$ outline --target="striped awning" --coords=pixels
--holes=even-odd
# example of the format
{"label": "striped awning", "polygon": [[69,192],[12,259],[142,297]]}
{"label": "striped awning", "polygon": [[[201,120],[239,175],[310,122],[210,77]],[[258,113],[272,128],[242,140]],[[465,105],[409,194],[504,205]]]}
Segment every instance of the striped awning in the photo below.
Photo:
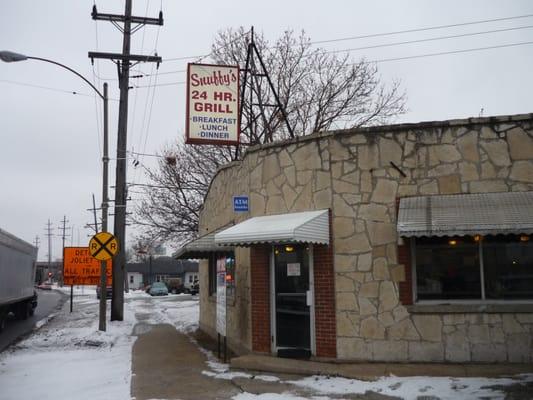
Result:
{"label": "striped awning", "polygon": [[174,254],[174,258],[181,259],[204,259],[209,258],[210,254],[215,253],[231,253],[234,249],[231,247],[223,246],[216,244],[214,238],[216,233],[224,229],[226,228],[224,227],[209,233],[187,243],[183,246]]}
{"label": "striped awning", "polygon": [[509,192],[507,193],[486,193],[428,196],[408,197],[400,199],[397,227],[398,235],[404,237],[439,236],[452,236],[502,234],[533,234],[533,192]]}
{"label": "striped awning", "polygon": [[254,217],[225,230],[215,235],[215,243],[223,245],[244,246],[263,243],[285,243],[294,242],[324,244],[329,244],[329,215],[328,210],[320,210]]}

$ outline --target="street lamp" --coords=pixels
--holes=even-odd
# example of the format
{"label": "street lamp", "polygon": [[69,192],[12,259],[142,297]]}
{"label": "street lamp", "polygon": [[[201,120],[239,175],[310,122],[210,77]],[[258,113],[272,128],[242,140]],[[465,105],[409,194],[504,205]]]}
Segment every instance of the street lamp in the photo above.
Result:
{"label": "street lamp", "polygon": [[[88,84],[98,95],[103,101],[103,131],[104,135],[103,140],[103,155],[102,159],[103,165],[102,209],[102,231],[107,231],[108,207],[109,200],[108,197],[108,165],[109,161],[108,152],[108,83],[103,83],[103,93],[100,92],[92,83],[79,73],[71,68],[58,62],[48,59],[30,56],[9,51],[0,51],[0,60],[8,63],[29,60],[35,60],[53,64],[67,70],[76,75]],[[106,261],[101,261],[101,272],[100,287],[101,291],[100,302],[100,313],[99,330],[106,331],[105,313],[106,315]]]}

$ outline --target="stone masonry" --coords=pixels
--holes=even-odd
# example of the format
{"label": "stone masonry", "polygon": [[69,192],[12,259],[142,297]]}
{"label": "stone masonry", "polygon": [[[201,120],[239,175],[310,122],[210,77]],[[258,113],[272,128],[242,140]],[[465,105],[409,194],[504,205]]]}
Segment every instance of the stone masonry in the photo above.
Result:
{"label": "stone masonry", "polygon": [[[242,161],[233,163],[219,170],[212,182],[201,214],[200,233],[210,232],[233,221],[237,223],[254,216],[330,208],[332,218],[335,283],[336,337],[338,359],[381,361],[533,362],[533,304],[522,304],[519,312],[510,307],[485,311],[485,307],[433,308],[429,311],[401,304],[398,283],[405,280],[405,268],[398,260],[396,225],[396,199],[403,196],[490,192],[533,191],[533,114],[521,115],[386,126],[319,133],[284,142],[254,147],[248,150]],[[250,296],[249,251],[237,256],[236,282],[239,293],[234,305],[229,308],[230,321],[240,322],[240,327],[228,327],[235,343],[245,350],[251,351]],[[214,303],[204,291],[201,297],[201,327],[214,330]],[[244,215],[233,214],[231,196],[249,194],[251,211]],[[202,263],[201,273],[202,285],[207,286],[207,267]]]}

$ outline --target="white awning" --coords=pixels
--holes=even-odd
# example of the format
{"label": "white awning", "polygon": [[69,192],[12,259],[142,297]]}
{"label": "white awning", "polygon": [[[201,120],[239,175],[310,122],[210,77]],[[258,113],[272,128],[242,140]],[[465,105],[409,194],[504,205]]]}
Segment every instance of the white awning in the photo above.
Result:
{"label": "white awning", "polygon": [[231,247],[217,245],[214,240],[215,234],[225,228],[219,228],[219,229],[209,233],[189,242],[184,245],[174,253],[174,258],[179,259],[208,259],[212,253],[231,253],[234,249]]}
{"label": "white awning", "polygon": [[311,211],[254,217],[227,229],[215,235],[215,243],[222,245],[245,246],[262,243],[281,243],[294,242],[324,244],[329,244],[329,215],[328,210],[320,210],[318,211]]}
{"label": "white awning", "polygon": [[508,192],[506,193],[487,193],[429,196],[409,197],[400,199],[397,228],[398,236],[407,237],[436,236],[452,236],[500,234],[533,234],[533,192]]}

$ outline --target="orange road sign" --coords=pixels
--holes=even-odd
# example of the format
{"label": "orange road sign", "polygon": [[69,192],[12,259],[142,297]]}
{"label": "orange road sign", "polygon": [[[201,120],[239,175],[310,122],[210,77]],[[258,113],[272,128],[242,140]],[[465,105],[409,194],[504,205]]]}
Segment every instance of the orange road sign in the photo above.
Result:
{"label": "orange road sign", "polygon": [[114,257],[118,252],[119,248],[117,239],[110,233],[106,232],[99,232],[92,237],[89,243],[89,249],[91,256],[98,260],[103,261],[108,260]]}
{"label": "orange road sign", "polygon": [[[92,257],[88,247],[64,247],[63,264],[63,279],[65,285],[100,285],[100,261]],[[112,262],[110,260],[106,262],[106,286],[112,286]]]}

